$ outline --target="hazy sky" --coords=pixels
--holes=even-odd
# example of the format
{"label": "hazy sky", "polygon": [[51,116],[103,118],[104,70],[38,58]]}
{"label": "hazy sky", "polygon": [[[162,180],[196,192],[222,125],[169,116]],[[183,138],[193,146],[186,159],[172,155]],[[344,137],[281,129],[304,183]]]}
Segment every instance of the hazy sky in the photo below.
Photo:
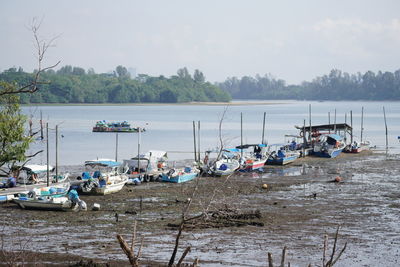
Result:
{"label": "hazy sky", "polygon": [[352,73],[369,71],[394,71],[400,68],[400,0],[383,0],[379,1],[361,0],[357,1],[345,0],[326,1],[322,0],[285,1],[253,0],[179,0],[129,0],[125,1],[75,0],[62,1],[48,0],[0,0],[0,72],[12,66],[22,66],[27,72],[36,67],[32,34],[28,28],[33,18],[44,19],[40,31],[43,38],[58,36],[55,47],[48,51],[45,64],[50,65],[61,59],[61,66],[70,65],[93,69],[98,73],[113,70],[118,65],[134,68],[140,73],[169,76],[175,74],[178,68],[186,66],[192,74],[195,68],[201,70],[209,81],[223,81],[228,77],[261,74],[269,73],[290,83],[299,83],[327,73],[334,68]]}

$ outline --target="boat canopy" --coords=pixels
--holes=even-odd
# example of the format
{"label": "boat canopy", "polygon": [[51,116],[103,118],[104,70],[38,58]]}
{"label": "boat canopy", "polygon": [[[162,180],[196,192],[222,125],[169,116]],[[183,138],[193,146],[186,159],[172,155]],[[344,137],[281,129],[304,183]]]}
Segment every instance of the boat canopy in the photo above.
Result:
{"label": "boat canopy", "polygon": [[340,141],[344,138],[342,136],[335,134],[327,134],[326,136],[331,138],[337,141]]}
{"label": "boat canopy", "polygon": [[[30,165],[26,165],[21,168],[21,170],[25,170],[32,173],[38,174],[42,173],[47,172],[47,165],[42,165],[32,164]],[[53,171],[54,169],[54,167],[49,165],[49,171]]]}
{"label": "boat canopy", "polygon": [[346,123],[338,123],[336,124],[330,124],[320,125],[302,126],[294,126],[301,131],[304,131],[309,132],[311,127],[311,131],[331,131],[336,129],[337,130],[351,130],[352,128],[351,126]]}
{"label": "boat canopy", "polygon": [[112,161],[100,160],[94,160],[92,161],[85,161],[85,165],[88,166],[93,166],[110,167],[117,167],[121,165],[121,162]]}
{"label": "boat canopy", "polygon": [[140,159],[143,160],[155,161],[159,161],[160,159],[164,159],[164,160],[168,159],[168,156],[166,151],[152,150],[150,150],[144,154],[131,158],[131,160],[136,160]]}
{"label": "boat canopy", "polygon": [[236,146],[237,149],[246,149],[252,147],[257,147],[255,146],[261,147],[265,147],[268,145],[264,144],[244,144],[246,145]]}

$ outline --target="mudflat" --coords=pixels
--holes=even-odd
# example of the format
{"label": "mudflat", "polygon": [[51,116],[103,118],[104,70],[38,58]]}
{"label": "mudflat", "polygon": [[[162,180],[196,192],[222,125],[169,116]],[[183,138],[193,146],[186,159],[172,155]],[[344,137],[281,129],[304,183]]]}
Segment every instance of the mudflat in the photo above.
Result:
{"label": "mudflat", "polygon": [[[166,265],[172,253],[182,214],[190,201],[190,206],[185,218],[197,217],[184,225],[176,261],[180,258],[185,248],[190,246],[191,250],[184,262],[192,262],[198,257],[201,266],[225,265],[242,266],[267,266],[267,252],[272,252],[275,264],[279,264],[282,247],[287,246],[287,260],[292,266],[321,265],[322,259],[324,236],[329,235],[329,253],[332,249],[334,232],[340,226],[338,248],[348,242],[347,248],[336,266],[396,266],[400,257],[400,226],[398,222],[400,215],[400,157],[376,152],[365,151],[359,154],[342,154],[334,159],[307,157],[285,167],[267,166],[262,172],[238,173],[229,177],[201,177],[188,183],[176,184],[156,182],[144,183],[138,186],[125,186],[121,192],[105,196],[80,196],[89,206],[88,212],[57,212],[22,210],[13,203],[3,204],[0,209],[3,225],[3,246],[9,250],[18,251],[19,245],[24,244],[27,260],[40,264],[53,263],[65,265],[75,264],[81,260],[92,260],[99,264],[130,265],[115,237],[120,233],[127,242],[131,242],[135,220],[137,224],[137,236],[136,252],[143,237],[143,244],[141,262],[145,265]],[[76,175],[82,171],[79,166],[64,166]],[[95,202],[101,205],[99,212],[90,210]]]}

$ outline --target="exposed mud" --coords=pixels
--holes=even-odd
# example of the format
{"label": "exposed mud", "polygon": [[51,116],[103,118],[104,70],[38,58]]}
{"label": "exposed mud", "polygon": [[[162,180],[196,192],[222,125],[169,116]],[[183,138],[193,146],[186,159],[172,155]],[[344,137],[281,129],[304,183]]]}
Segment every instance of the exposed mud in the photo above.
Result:
{"label": "exposed mud", "polygon": [[[12,203],[1,205],[0,214],[4,223],[3,244],[7,247],[15,247],[26,242],[26,249],[36,252],[36,262],[48,263],[55,262],[63,264],[76,263],[80,257],[119,266],[123,263],[129,264],[116,239],[116,234],[121,234],[130,242],[132,236],[134,221],[137,221],[138,235],[144,237],[143,259],[148,265],[167,263],[172,252],[177,231],[175,226],[179,224],[182,212],[189,198],[193,200],[188,216],[194,216],[209,212],[228,210],[234,213],[218,213],[217,219],[205,227],[194,223],[183,232],[178,258],[188,245],[193,248],[187,257],[188,263],[199,257],[202,266],[224,265],[265,266],[267,262],[267,252],[272,252],[277,262],[283,246],[288,246],[287,260],[294,266],[321,265],[322,257],[323,235],[328,234],[331,238],[340,224],[339,246],[348,241],[348,247],[337,266],[398,266],[400,257],[400,158],[393,156],[389,158],[383,154],[365,152],[360,155],[344,154],[335,159],[307,158],[285,167],[267,167],[264,172],[240,173],[229,178],[203,177],[185,184],[147,183],[137,186],[126,187],[119,193],[106,196],[81,196],[91,208],[95,202],[101,205],[101,211],[74,212],[54,212],[22,210]],[[78,174],[81,170],[76,166],[65,166]],[[341,182],[332,182],[339,175]]]}

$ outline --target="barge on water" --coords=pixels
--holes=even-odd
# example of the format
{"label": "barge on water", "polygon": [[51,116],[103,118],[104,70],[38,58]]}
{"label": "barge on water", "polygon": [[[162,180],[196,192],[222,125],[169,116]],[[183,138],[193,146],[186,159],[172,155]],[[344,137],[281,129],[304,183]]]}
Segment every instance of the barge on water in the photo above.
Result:
{"label": "barge on water", "polygon": [[95,132],[126,132],[124,133],[144,132],[146,128],[138,127],[131,127],[131,126],[127,121],[119,122],[107,122],[104,120],[100,121],[97,121],[95,126],[93,127],[92,131]]}

